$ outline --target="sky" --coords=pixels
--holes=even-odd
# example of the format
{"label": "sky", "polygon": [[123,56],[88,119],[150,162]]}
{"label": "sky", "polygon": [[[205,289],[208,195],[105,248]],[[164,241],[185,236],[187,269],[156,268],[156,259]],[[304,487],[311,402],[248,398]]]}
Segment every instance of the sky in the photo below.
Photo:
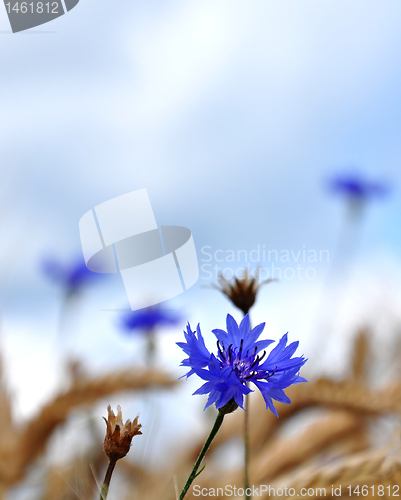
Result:
{"label": "sky", "polygon": [[[42,273],[41,263],[47,255],[66,263],[81,255],[78,223],[83,214],[101,202],[146,187],[158,225],[182,225],[192,230],[200,267],[200,281],[191,289],[164,305],[182,312],[184,323],[201,324],[209,343],[211,329],[224,327],[227,312],[241,316],[210,284],[217,281],[202,268],[212,254],[211,264],[236,269],[248,263],[271,269],[272,262],[260,260],[256,250],[286,250],[292,255],[310,251],[328,251],[329,258],[312,264],[311,279],[296,277],[263,286],[251,318],[254,323],[266,322],[266,335],[276,340],[289,330],[290,340],[300,339],[304,354],[310,358],[311,372],[325,369],[340,377],[349,359],[349,340],[360,325],[374,324],[379,345],[390,346],[399,320],[398,304],[401,297],[400,173],[401,89],[401,6],[398,0],[165,0],[104,2],[81,0],[73,10],[50,23],[13,35],[5,11],[0,9],[0,236],[0,345],[3,352],[6,379],[13,392],[16,417],[26,419],[60,386],[57,370],[58,359],[65,351],[79,356],[94,373],[140,362],[140,341],[121,336],[117,314],[101,311],[106,307],[128,308],[127,298],[117,275],[85,291],[70,319],[69,331],[58,331],[63,292]],[[351,171],[391,186],[388,197],[370,202],[359,225],[348,220],[345,201],[326,187],[333,176]],[[179,376],[182,354],[174,343],[182,337],[181,328],[161,336],[160,366]],[[233,262],[216,262],[230,250],[243,256]],[[293,256],[289,263],[277,262],[283,272],[298,265]],[[324,369],[318,360],[321,345],[326,349]]]}

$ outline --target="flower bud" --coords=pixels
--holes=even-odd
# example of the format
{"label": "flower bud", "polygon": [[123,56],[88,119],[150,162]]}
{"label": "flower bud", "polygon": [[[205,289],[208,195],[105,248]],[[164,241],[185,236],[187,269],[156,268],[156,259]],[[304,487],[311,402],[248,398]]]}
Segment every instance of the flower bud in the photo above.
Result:
{"label": "flower bud", "polygon": [[274,279],[269,279],[259,284],[260,268],[254,276],[250,276],[249,271],[245,271],[242,277],[234,277],[233,281],[229,282],[223,275],[220,275],[219,280],[219,285],[211,285],[221,292],[239,309],[246,315],[254,304],[259,290],[263,285],[277,280]]}
{"label": "flower bud", "polygon": [[131,443],[133,436],[143,434],[140,430],[142,426],[138,423],[139,413],[132,423],[129,419],[124,425],[122,419],[122,414],[120,406],[117,407],[117,417],[113,412],[110,406],[108,406],[108,420],[104,418],[107,427],[106,432],[106,436],[104,442],[104,450],[109,459],[114,462],[123,457],[126,456],[130,449]]}
{"label": "flower bud", "polygon": [[238,408],[238,404],[236,402],[234,398],[231,399],[231,400],[227,402],[224,406],[218,409],[219,413],[223,415],[226,415],[233,412]]}

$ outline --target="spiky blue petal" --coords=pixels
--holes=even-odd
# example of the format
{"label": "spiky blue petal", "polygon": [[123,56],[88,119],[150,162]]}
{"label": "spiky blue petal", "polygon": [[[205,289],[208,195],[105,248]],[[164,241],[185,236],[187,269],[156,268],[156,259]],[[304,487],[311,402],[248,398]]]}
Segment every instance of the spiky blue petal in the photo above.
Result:
{"label": "spiky blue petal", "polygon": [[199,369],[207,366],[210,360],[211,356],[210,352],[206,348],[199,324],[197,326],[197,330],[196,334],[191,329],[191,328],[188,322],[186,332],[184,330],[184,335],[186,342],[178,342],[177,344],[189,357],[181,362],[181,366],[186,366],[191,368],[189,372],[185,375],[187,378],[194,374],[196,369]]}

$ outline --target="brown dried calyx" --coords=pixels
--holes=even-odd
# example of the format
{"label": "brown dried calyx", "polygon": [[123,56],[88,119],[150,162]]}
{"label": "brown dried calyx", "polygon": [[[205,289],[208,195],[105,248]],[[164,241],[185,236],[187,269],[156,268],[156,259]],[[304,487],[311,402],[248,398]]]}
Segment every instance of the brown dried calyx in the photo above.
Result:
{"label": "brown dried calyx", "polygon": [[211,285],[228,297],[230,301],[246,315],[254,304],[256,300],[257,293],[262,286],[266,284],[278,280],[274,279],[269,279],[259,284],[259,276],[260,270],[251,277],[248,270],[246,270],[241,278],[235,277],[231,283],[222,274],[219,278],[219,285]]}
{"label": "brown dried calyx", "polygon": [[124,425],[122,419],[122,414],[120,406],[117,407],[117,416],[115,415],[110,406],[108,406],[108,417],[107,421],[103,416],[107,426],[106,435],[104,442],[104,451],[112,463],[126,456],[130,449],[132,438],[143,433],[139,430],[142,426],[138,423],[139,413],[133,421],[127,420]]}

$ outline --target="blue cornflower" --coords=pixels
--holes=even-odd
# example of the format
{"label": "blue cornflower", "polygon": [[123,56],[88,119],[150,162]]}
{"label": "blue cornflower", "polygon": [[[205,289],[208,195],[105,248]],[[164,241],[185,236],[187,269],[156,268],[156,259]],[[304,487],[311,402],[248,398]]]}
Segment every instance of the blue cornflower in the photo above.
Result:
{"label": "blue cornflower", "polygon": [[181,317],[177,312],[165,309],[159,305],[155,305],[137,311],[126,313],[121,318],[120,326],[126,333],[141,333],[146,335],[146,354],[145,361],[148,366],[152,366],[155,360],[156,344],[156,338],[155,336],[157,327],[168,326],[173,326],[181,322]]}
{"label": "blue cornflower", "polygon": [[217,355],[211,354],[206,347],[198,324],[196,333],[192,331],[189,322],[184,333],[186,342],[176,343],[188,356],[180,365],[191,368],[185,377],[195,374],[206,381],[194,394],[209,394],[205,409],[215,402],[217,410],[223,407],[233,398],[237,405],[243,408],[244,395],[254,392],[247,386],[251,381],[260,391],[268,408],[278,417],[272,399],[284,403],[290,403],[290,399],[284,394],[284,389],[293,384],[307,381],[299,375],[299,370],[307,361],[303,356],[291,358],[298,346],[298,342],[294,342],[287,346],[287,333],[283,336],[274,349],[266,356],[264,349],[274,342],[273,340],[258,340],[264,328],[265,322],[250,330],[249,314],[245,316],[239,326],[232,316],[227,314],[227,331],[216,329],[212,331],[217,339]]}
{"label": "blue cornflower", "polygon": [[45,274],[53,281],[60,284],[66,290],[67,296],[76,295],[88,282],[93,281],[102,275],[97,274],[88,270],[84,261],[82,258],[75,260],[69,264],[63,264],[52,258],[45,258],[42,264],[42,268]]}
{"label": "blue cornflower", "polygon": [[131,312],[124,314],[121,321],[121,325],[123,329],[129,332],[138,331],[149,331],[154,329],[159,326],[173,326],[177,324],[181,321],[181,317],[174,311],[164,309],[158,305],[156,305],[137,311]]}
{"label": "blue cornflower", "polygon": [[347,175],[340,175],[332,179],[329,184],[330,189],[335,192],[346,196],[351,200],[362,202],[375,197],[381,197],[387,195],[389,191],[389,186],[381,182],[377,182],[369,181],[355,174],[351,174]]}

